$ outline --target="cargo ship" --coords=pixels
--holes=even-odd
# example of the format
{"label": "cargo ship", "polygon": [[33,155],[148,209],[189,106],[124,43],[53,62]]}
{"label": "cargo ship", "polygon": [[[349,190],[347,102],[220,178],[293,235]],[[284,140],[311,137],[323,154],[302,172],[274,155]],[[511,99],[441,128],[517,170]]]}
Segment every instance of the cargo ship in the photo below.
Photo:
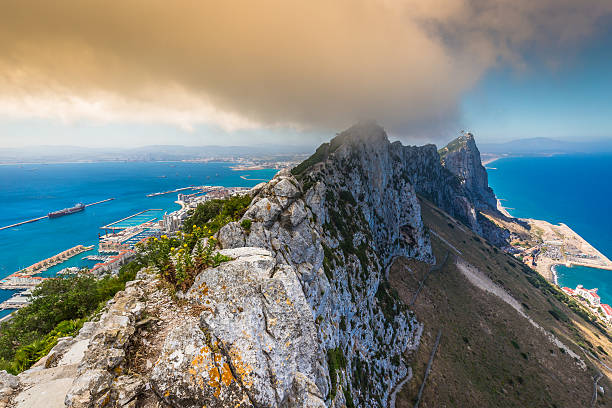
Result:
{"label": "cargo ship", "polygon": [[84,210],[86,206],[82,203],[76,203],[75,206],[57,211],[51,212],[48,213],[48,217],[51,218],[55,218],[75,213]]}

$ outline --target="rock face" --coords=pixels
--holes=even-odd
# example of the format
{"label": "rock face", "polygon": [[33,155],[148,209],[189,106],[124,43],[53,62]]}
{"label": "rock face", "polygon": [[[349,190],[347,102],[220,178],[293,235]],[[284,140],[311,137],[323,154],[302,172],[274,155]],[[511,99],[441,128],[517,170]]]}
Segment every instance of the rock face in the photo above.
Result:
{"label": "rock face", "polygon": [[481,162],[480,153],[476,145],[473,135],[470,133],[465,133],[440,150],[441,161],[443,166],[455,175],[459,177],[460,183],[465,189],[469,195],[477,209],[486,209],[495,210],[497,206],[496,199],[492,189],[488,186],[488,176],[486,171]]}
{"label": "rock face", "polygon": [[306,401],[305,407],[323,407],[327,386],[325,364],[317,337],[314,319],[294,269],[278,263],[269,251],[259,248],[242,248],[220,251],[234,260],[204,271],[198,277],[186,297],[203,308],[198,321],[186,321],[177,325],[167,337],[160,357],[153,371],[151,383],[156,393],[173,406],[205,406],[260,407],[287,406],[290,400]]}
{"label": "rock face", "polygon": [[[306,163],[290,172],[282,171],[269,183],[256,189],[251,206],[243,217],[252,221],[250,232],[243,231],[239,222],[227,224],[219,233],[219,241],[224,248],[257,247],[266,248],[276,260],[279,270],[288,275],[295,274],[315,325],[315,336],[320,349],[316,366],[321,366],[325,374],[313,379],[319,394],[334,406],[344,406],[348,399],[358,406],[377,406],[385,404],[393,387],[405,376],[408,370],[401,357],[404,351],[417,347],[422,327],[388,287],[385,278],[385,270],[395,256],[407,256],[431,262],[433,258],[428,238],[423,229],[417,197],[407,174],[408,163],[398,160],[382,128],[371,123],[350,128],[328,144],[324,145]],[[300,372],[298,378],[309,373]],[[304,385],[294,382],[298,388]]]}
{"label": "rock face", "polygon": [[437,206],[459,220],[493,244],[502,247],[506,246],[510,235],[508,231],[498,227],[481,213],[493,214],[497,217],[504,217],[496,208],[496,199],[492,189],[488,185],[488,176],[480,160],[480,154],[476,146],[472,134],[466,134],[453,141],[438,152],[435,145],[415,146],[404,146],[399,142],[393,143],[394,154],[397,159],[406,163],[407,171],[406,177],[410,180],[416,192],[432,202]]}

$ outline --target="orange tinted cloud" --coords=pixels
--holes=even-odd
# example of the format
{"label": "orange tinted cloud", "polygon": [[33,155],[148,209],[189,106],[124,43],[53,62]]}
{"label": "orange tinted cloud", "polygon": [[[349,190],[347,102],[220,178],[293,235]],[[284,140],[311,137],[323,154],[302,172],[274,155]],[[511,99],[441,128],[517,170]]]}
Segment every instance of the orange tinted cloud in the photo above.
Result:
{"label": "orange tinted cloud", "polygon": [[499,63],[511,63],[520,66],[525,48],[550,51],[550,57],[592,35],[598,19],[611,13],[612,2],[605,0],[578,2],[571,0],[406,0],[322,0],[196,1],[126,0],[114,2],[94,0],[59,0],[49,1],[3,0],[0,4],[0,113],[17,116],[108,119],[176,122],[185,126],[200,122],[213,122],[229,128],[283,125],[337,129],[361,118],[373,118],[393,129],[400,129],[447,119],[454,115],[460,94],[474,85],[486,70]]}

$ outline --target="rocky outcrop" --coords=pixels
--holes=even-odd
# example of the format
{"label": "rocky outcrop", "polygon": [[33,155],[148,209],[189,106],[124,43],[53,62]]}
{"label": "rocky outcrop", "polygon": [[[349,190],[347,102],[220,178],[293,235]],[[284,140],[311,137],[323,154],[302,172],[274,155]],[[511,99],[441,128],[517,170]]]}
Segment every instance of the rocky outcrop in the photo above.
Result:
{"label": "rocky outcrop", "polygon": [[199,320],[180,322],[166,338],[161,355],[151,375],[152,388],[171,406],[279,407],[288,405],[290,401],[303,401],[305,407],[324,407],[328,389],[324,358],[318,339],[312,311],[307,303],[295,270],[277,261],[270,252],[261,248],[241,248],[220,251],[234,260],[204,271],[198,277],[186,297],[194,304],[200,305],[202,309]]}
{"label": "rocky outcrop", "polygon": [[492,189],[488,186],[488,176],[486,171],[481,162],[480,153],[476,145],[473,135],[470,133],[463,133],[462,135],[451,142],[439,151],[442,165],[452,173],[458,177],[460,183],[465,189],[476,209],[496,210],[497,206],[496,199]]}
{"label": "rocky outcrop", "polygon": [[[431,262],[433,258],[428,238],[423,229],[418,201],[413,186],[405,176],[407,164],[397,160],[382,128],[371,123],[350,128],[328,144],[324,145],[305,164],[292,172],[282,171],[269,183],[255,189],[252,203],[243,218],[252,220],[250,231],[244,231],[238,222],[229,224],[219,232],[219,241],[224,248],[249,246],[266,248],[284,268],[295,271],[316,327],[316,336],[320,349],[319,362],[327,374],[315,382],[320,393],[334,406],[343,406],[349,399],[359,406],[375,406],[385,404],[394,385],[406,375],[407,368],[401,357],[404,351],[417,347],[422,327],[386,284],[385,269],[396,256],[407,256]],[[372,377],[382,380],[371,381]]]}

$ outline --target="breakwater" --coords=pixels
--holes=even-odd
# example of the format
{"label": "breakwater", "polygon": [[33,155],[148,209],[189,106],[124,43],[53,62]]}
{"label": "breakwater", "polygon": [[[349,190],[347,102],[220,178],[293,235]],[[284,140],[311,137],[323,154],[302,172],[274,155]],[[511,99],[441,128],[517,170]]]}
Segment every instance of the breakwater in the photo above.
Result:
{"label": "breakwater", "polygon": [[186,190],[193,189],[193,185],[189,187],[177,188],[177,189],[160,192],[153,193],[145,195],[148,197],[154,197],[167,194],[174,193]]}
{"label": "breakwater", "polygon": [[63,262],[68,259],[80,253],[88,251],[93,249],[93,245],[91,246],[78,245],[71,248],[61,252],[51,257],[45,259],[27,267],[20,271],[21,274],[31,275],[33,274],[42,272],[53,266]]}
{"label": "breakwater", "polygon": [[[44,216],[39,217],[32,219],[31,219],[13,224],[1,227],[0,226],[0,230],[8,229],[11,228],[30,223],[38,221],[49,217],[46,215]],[[87,207],[103,203],[114,200],[116,198],[109,198],[107,199],[87,204],[84,206]]]}
{"label": "breakwater", "polygon": [[24,221],[6,226],[2,227],[0,227],[0,230],[2,230],[15,227],[26,224],[41,220],[49,217],[46,215],[40,217]]}

